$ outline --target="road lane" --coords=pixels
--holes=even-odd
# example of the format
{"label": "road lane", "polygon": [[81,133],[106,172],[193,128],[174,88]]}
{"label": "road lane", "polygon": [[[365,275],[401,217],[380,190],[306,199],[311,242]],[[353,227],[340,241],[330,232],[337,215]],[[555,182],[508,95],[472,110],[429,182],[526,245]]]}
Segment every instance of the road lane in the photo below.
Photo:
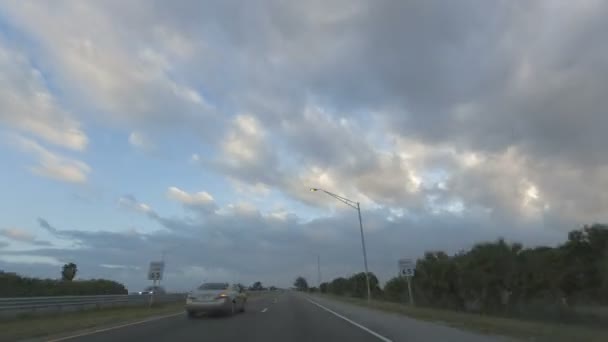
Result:
{"label": "road lane", "polygon": [[252,298],[248,304],[246,312],[232,316],[203,317],[192,319],[188,319],[185,314],[160,320],[77,337],[65,341],[75,342],[130,341],[262,341],[320,341],[347,340],[357,342],[378,342],[376,338],[362,330],[358,329],[309,303],[304,297],[289,293],[278,293],[264,295],[257,298]]}
{"label": "road lane", "polygon": [[378,339],[366,332],[357,328],[308,302],[305,296],[295,293],[288,293],[278,297],[264,314],[264,318],[256,321],[255,329],[251,331],[249,335],[250,341],[343,341],[366,342],[380,342]]}
{"label": "road lane", "polygon": [[83,336],[79,336],[73,339],[64,340],[71,342],[131,341],[214,341],[234,341],[247,336],[234,327],[249,325],[250,320],[255,320],[257,314],[262,314],[260,310],[270,305],[272,298],[268,295],[263,295],[259,297],[251,298],[246,308],[247,312],[228,316],[214,316],[208,317],[204,316],[192,319],[187,318],[185,312],[181,315],[159,320]]}
{"label": "road lane", "polygon": [[414,320],[406,317],[360,307],[352,306],[325,298],[315,297],[311,298],[304,294],[289,292],[275,292],[261,295],[250,299],[246,312],[232,316],[202,317],[189,320],[185,314],[158,320],[73,338],[65,341],[75,342],[164,341],[171,342],[188,341],[294,341],[298,342],[311,341],[343,341],[366,342],[415,341],[497,341],[502,339],[463,331],[431,323]]}

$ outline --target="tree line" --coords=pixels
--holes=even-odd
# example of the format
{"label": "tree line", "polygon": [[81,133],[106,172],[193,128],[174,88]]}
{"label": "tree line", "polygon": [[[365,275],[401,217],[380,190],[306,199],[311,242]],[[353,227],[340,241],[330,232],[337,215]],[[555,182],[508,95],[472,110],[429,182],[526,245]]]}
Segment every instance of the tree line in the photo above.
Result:
{"label": "tree line", "polygon": [[[470,249],[450,255],[442,251],[428,251],[417,261],[414,275],[411,279],[415,301],[417,305],[472,312],[521,316],[559,317],[573,314],[573,308],[594,305],[608,305],[608,225],[594,224],[569,232],[566,241],[555,247],[541,247],[525,248],[519,243],[508,243],[504,239],[476,244]],[[320,292],[362,298],[366,296],[365,272],[347,277],[340,277],[320,285]],[[406,279],[402,277],[393,277],[381,288],[375,275],[369,273],[373,298],[406,303],[409,299]]]}
{"label": "tree line", "polygon": [[103,295],[128,294],[127,290],[123,284],[114,281],[102,279],[82,280],[73,280],[77,272],[77,265],[73,263],[68,263],[63,266],[61,270],[61,279],[45,279],[26,277],[21,276],[15,273],[8,273],[0,271],[0,297],[21,297],[44,296]]}
{"label": "tree line", "polygon": [[[252,284],[252,285],[248,287],[248,291],[264,291],[268,290],[273,291],[278,289],[275,286],[265,287],[264,287],[262,283],[263,282],[257,281]],[[238,285],[242,288],[244,288],[244,286],[240,285]]]}

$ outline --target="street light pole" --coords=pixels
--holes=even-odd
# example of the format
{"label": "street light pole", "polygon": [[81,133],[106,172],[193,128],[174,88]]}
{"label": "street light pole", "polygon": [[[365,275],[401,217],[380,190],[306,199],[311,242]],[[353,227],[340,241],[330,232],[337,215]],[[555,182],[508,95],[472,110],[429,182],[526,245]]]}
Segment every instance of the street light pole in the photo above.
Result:
{"label": "street light pole", "polygon": [[369,276],[366,248],[361,214],[360,203],[348,199],[338,195],[330,192],[323,189],[315,188],[311,188],[310,191],[314,192],[321,191],[332,197],[357,210],[360,226],[360,230],[362,246],[363,255],[365,272],[366,283],[367,289],[367,300],[370,301],[371,299],[371,290]]}
{"label": "street light pole", "polygon": [[357,208],[360,227],[361,238],[364,261],[365,272],[367,288],[367,298],[369,302],[371,298],[371,293],[369,277],[367,258],[366,248],[362,222],[360,206],[359,202],[357,202]]}
{"label": "street light pole", "polygon": [[320,254],[318,254],[317,257],[317,262],[318,280],[318,288],[320,292],[321,278],[321,267]]}

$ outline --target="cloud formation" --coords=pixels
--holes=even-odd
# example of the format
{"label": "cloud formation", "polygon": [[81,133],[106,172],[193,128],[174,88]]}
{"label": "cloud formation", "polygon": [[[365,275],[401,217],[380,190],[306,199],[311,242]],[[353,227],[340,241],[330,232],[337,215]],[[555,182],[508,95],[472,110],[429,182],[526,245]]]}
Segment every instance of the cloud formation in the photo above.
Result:
{"label": "cloud formation", "polygon": [[25,152],[37,157],[38,161],[38,165],[31,167],[30,170],[34,174],[61,181],[72,183],[85,183],[91,170],[90,166],[83,162],[78,160],[62,156],[47,149],[33,140],[17,136],[12,140],[17,146]]}
{"label": "cloud formation", "polygon": [[[127,265],[142,268],[163,249],[175,247],[175,277],[192,281],[197,277],[239,277],[250,282],[262,276],[277,282],[298,268],[315,275],[313,254],[322,252],[329,274],[341,275],[361,269],[353,211],[321,193],[309,193],[309,187],[320,187],[362,203],[373,270],[387,277],[393,274],[396,259],[434,249],[457,250],[477,241],[502,236],[533,244],[561,240],[564,232],[584,224],[608,220],[608,160],[603,137],[607,129],[608,48],[603,42],[607,26],[608,4],[598,1],[485,2],[480,0],[407,2],[353,0],[332,2],[239,1],[183,1],[178,5],[148,1],[71,3],[14,1],[1,5],[9,27],[30,40],[33,47],[0,38],[0,87],[0,122],[18,134],[14,144],[39,161],[30,170],[36,174],[71,183],[87,183],[95,166],[64,152],[88,153],[97,143],[89,126],[119,131],[123,143],[142,150],[161,145],[172,153],[159,163],[158,174],[151,172],[145,190],[123,180],[112,192],[123,195],[117,206],[140,214],[163,229],[150,233],[138,233],[57,229],[41,218],[39,226],[58,238],[78,242],[77,250],[41,249],[36,253],[61,260],[77,257],[101,275],[120,269],[130,283]],[[185,207],[182,214],[164,215],[163,201],[149,197],[149,191]],[[190,155],[189,169],[201,170],[201,179],[187,179],[172,158],[185,162]],[[225,180],[228,188],[217,193],[209,174]],[[194,260],[221,260],[215,265],[195,263]]]}
{"label": "cloud formation", "polygon": [[205,207],[212,206],[214,202],[214,198],[210,194],[205,191],[194,193],[189,193],[176,187],[168,187],[167,193],[167,197],[171,200],[176,201],[186,206],[195,207]]}
{"label": "cloud formation", "polygon": [[[21,228],[5,228],[0,230],[0,236],[7,238],[7,239],[36,246],[50,246],[52,245],[49,241],[38,240],[35,235],[28,230]],[[9,246],[7,242],[5,246]]]}
{"label": "cloud formation", "polygon": [[[118,203],[119,207],[130,210],[143,213],[148,215],[151,217],[157,217],[156,212],[147,204],[138,202],[136,198],[132,195],[126,195],[119,198]],[[42,225],[48,228],[51,227],[46,224]]]}
{"label": "cloud formation", "polygon": [[[265,214],[251,206],[236,205],[219,212],[208,212],[193,218],[188,216],[167,218],[161,215],[151,216],[144,212],[139,212],[166,228],[146,233],[130,230],[119,232],[72,230],[54,227],[44,218],[38,218],[39,225],[57,239],[73,242],[70,249],[47,248],[3,253],[14,258],[18,256],[24,260],[29,256],[46,256],[55,260],[76,260],[84,278],[88,275],[106,275],[124,281],[132,290],[146,285],[145,273],[148,262],[158,258],[164,250],[167,260],[166,286],[175,289],[185,289],[205,280],[224,280],[239,281],[249,284],[257,280],[288,287],[297,272],[311,279],[316,279],[316,254],[322,254],[324,275],[328,278],[360,271],[362,266],[356,212],[345,211],[333,216],[304,221],[292,212],[273,212]],[[508,230],[503,226],[492,223],[492,217],[483,211],[467,216],[454,216],[447,212],[415,218],[405,215],[395,215],[387,222],[388,211],[383,209],[363,211],[363,217],[369,254],[370,268],[385,281],[396,272],[396,259],[406,256],[417,256],[431,248],[455,252],[480,240],[493,239],[500,235],[508,239],[526,238],[527,244],[561,241],[563,236],[530,225]],[[110,267],[106,265],[121,265],[125,267]]]}
{"label": "cloud formation", "polygon": [[[153,18],[160,13],[146,10],[145,2],[124,8],[125,12],[118,16],[115,4],[83,4],[75,6],[69,2],[61,2],[51,6],[58,11],[51,15],[52,8],[45,4],[13,2],[3,6],[9,18],[23,31],[35,38],[47,55],[46,63],[55,69],[63,89],[69,98],[80,106],[85,105],[101,112],[112,123],[161,126],[212,132],[213,109],[182,73],[176,69],[178,65],[190,62],[194,56],[191,51],[196,42],[174,28]],[[131,10],[139,13],[152,30],[130,30],[128,25]],[[90,25],[91,20],[95,21],[102,34]]]}
{"label": "cloud formation", "polygon": [[8,125],[20,131],[31,134],[48,142],[63,147],[80,151],[86,149],[89,139],[82,129],[80,124],[75,118],[62,108],[46,85],[45,75],[37,69],[24,53],[9,45],[0,34],[0,70],[2,70],[2,77],[0,77],[0,86],[3,90],[0,94],[0,122]]}
{"label": "cloud formation", "polygon": [[10,239],[18,241],[22,241],[26,242],[33,241],[34,239],[34,235],[29,232],[23,229],[17,228],[3,228],[5,229],[0,229],[0,235],[1,235]]}
{"label": "cloud formation", "polygon": [[155,146],[155,145],[144,133],[136,131],[130,133],[128,140],[129,144],[135,148],[138,149],[145,151],[151,151]]}

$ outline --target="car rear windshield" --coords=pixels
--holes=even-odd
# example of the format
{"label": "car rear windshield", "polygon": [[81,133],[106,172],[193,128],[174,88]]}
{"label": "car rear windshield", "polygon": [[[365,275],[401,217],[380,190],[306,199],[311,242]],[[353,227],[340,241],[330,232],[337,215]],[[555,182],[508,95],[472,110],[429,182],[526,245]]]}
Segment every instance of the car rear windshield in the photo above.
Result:
{"label": "car rear windshield", "polygon": [[226,283],[204,283],[198,288],[201,290],[222,290],[227,289],[229,285]]}

